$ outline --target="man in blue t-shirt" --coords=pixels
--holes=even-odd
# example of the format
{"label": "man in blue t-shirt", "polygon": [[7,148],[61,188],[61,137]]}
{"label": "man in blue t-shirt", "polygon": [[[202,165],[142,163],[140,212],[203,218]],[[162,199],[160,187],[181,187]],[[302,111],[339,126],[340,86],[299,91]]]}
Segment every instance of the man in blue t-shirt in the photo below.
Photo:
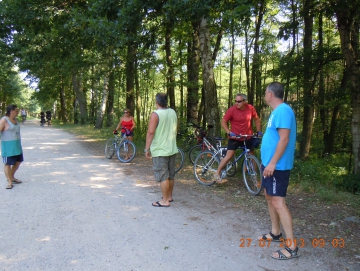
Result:
{"label": "man in blue t-shirt", "polygon": [[[263,175],[263,185],[272,225],[270,232],[259,237],[258,240],[270,240],[274,242],[280,242],[284,240],[285,248],[272,254],[272,258],[277,259],[289,259],[299,257],[298,250],[294,238],[291,214],[287,207],[285,200],[287,190],[289,182],[290,171],[293,167],[296,141],[296,120],[293,110],[283,101],[284,89],[283,85],[277,82],[274,82],[268,85],[265,94],[265,101],[273,110],[268,121],[266,130],[262,140],[261,151],[261,155]],[[280,231],[280,222],[287,238],[282,240],[282,234]]]}

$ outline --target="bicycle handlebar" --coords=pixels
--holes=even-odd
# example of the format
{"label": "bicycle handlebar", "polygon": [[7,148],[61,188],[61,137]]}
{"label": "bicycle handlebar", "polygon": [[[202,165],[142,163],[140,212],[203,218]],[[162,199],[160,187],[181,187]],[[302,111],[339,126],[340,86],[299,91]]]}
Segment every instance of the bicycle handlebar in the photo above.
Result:
{"label": "bicycle handlebar", "polygon": [[237,134],[234,136],[230,136],[228,133],[229,138],[244,139],[246,140],[248,138],[261,138],[261,136],[258,136],[257,133],[253,133],[255,134]]}

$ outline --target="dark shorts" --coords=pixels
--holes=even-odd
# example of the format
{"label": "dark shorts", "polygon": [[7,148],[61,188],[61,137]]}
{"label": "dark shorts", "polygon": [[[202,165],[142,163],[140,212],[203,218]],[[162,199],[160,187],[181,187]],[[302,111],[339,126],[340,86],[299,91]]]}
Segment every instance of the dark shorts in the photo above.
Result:
{"label": "dark shorts", "polygon": [[156,181],[160,182],[168,179],[173,180],[175,179],[175,160],[176,154],[169,156],[152,157],[153,164],[153,168]]}
{"label": "dark shorts", "polygon": [[18,155],[9,157],[3,157],[3,163],[6,165],[15,165],[16,162],[23,162],[24,158],[23,160],[23,154]]}
{"label": "dark shorts", "polygon": [[132,130],[129,134],[124,133],[126,132],[121,132],[121,135],[123,138],[124,134],[126,134],[127,137],[134,137],[134,133]]}
{"label": "dark shorts", "polygon": [[[228,145],[227,149],[230,150],[236,150],[239,148],[244,146],[244,141],[235,140],[233,139],[229,139],[228,141]],[[257,143],[259,139],[256,139],[252,138],[248,140],[246,140],[246,145],[248,149],[253,150],[257,147],[258,147],[259,144]]]}
{"label": "dark shorts", "polygon": [[[273,176],[267,177],[262,179],[262,186],[266,189],[266,193],[270,196],[275,196],[286,197],[287,189],[289,184],[290,170],[275,170]],[[262,165],[261,164],[262,171],[266,168]]]}

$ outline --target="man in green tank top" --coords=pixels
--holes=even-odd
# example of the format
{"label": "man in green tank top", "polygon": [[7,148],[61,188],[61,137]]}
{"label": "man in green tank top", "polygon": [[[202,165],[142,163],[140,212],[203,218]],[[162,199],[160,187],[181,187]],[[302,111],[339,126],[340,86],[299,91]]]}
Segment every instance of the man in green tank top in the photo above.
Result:
{"label": "man in green tank top", "polygon": [[151,113],[146,139],[145,150],[145,157],[149,159],[152,158],[153,164],[153,168],[156,181],[160,182],[160,185],[162,193],[162,199],[151,204],[155,207],[169,207],[171,202],[173,201],[172,194],[174,185],[175,169],[175,156],[178,151],[176,143],[177,129],[177,117],[176,112],[172,109],[167,107],[167,95],[164,93],[157,93],[155,97],[156,99],[156,108],[158,109]]}

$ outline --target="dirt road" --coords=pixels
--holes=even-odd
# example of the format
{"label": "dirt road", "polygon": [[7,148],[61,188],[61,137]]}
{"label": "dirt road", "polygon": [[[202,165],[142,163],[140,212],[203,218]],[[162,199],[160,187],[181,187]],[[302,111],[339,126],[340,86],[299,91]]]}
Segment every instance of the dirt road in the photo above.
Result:
{"label": "dirt road", "polygon": [[0,175],[2,185],[0,191],[0,226],[0,270],[157,270],[291,270],[360,270],[360,259],[348,258],[342,254],[341,248],[333,248],[329,242],[324,248],[314,248],[308,238],[300,252],[302,257],[288,261],[277,261],[270,258],[271,253],[279,248],[279,244],[266,244],[262,248],[256,240],[257,235],[268,232],[268,224],[259,223],[260,214],[244,212],[242,208],[227,201],[208,190],[196,190],[187,188],[185,181],[176,185],[173,202],[170,208],[152,208],[151,203],[160,199],[161,193],[158,184],[154,182],[150,161],[136,157],[132,164],[122,164],[116,159],[109,160],[99,153],[86,148],[80,138],[53,127],[40,127],[37,121],[28,122],[21,129],[25,161],[19,169],[17,176],[24,183],[14,185],[13,190],[6,190],[6,181],[2,169]]}

